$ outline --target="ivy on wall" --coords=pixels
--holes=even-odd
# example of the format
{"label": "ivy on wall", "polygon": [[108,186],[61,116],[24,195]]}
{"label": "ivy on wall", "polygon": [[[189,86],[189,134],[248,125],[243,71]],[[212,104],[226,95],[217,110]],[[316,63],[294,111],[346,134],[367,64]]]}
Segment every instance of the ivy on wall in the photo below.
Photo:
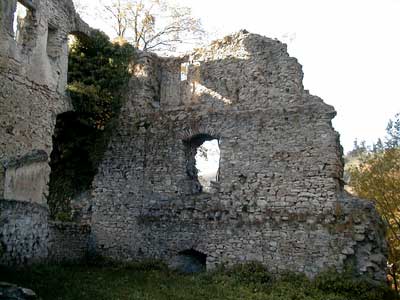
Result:
{"label": "ivy on wall", "polygon": [[121,95],[130,77],[129,71],[134,55],[134,48],[129,44],[119,44],[111,43],[108,37],[103,33],[95,30],[90,38],[79,36],[71,46],[69,53],[68,90],[71,96],[75,111],[79,113],[81,121],[88,125],[101,130],[105,129],[110,120],[117,115],[121,102]]}
{"label": "ivy on wall", "polygon": [[72,220],[71,200],[89,189],[105,151],[120,109],[124,92],[130,77],[129,69],[134,59],[135,49],[129,44],[122,45],[111,43],[108,37],[100,31],[94,31],[90,37],[78,36],[70,47],[69,58],[68,85],[67,89],[73,103],[74,111],[65,113],[58,116],[53,140],[53,149],[50,162],[51,170],[48,201],[51,218],[66,221]]}

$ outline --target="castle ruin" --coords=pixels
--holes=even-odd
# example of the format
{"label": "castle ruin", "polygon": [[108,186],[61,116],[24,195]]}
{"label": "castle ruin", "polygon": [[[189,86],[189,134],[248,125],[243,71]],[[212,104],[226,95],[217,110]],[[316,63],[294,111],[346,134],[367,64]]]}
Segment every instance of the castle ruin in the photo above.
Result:
{"label": "castle ruin", "polygon": [[[20,24],[17,38],[12,26],[17,0],[7,0],[0,3],[0,222],[0,264],[15,265],[46,261],[78,260],[91,253],[120,260],[161,259],[173,266],[198,264],[210,269],[220,264],[231,265],[248,261],[257,261],[264,264],[273,272],[289,270],[313,276],[330,266],[342,270],[346,263],[352,263],[359,272],[383,281],[386,264],[386,246],[381,221],[371,202],[351,197],[342,190],[343,161],[338,133],[334,131],[330,121],[336,114],[335,109],[304,89],[301,65],[287,53],[286,45],[278,41],[243,31],[214,42],[209,46],[184,57],[166,58],[150,53],[141,53],[135,65],[118,123],[91,187],[86,223],[63,223],[49,220],[47,202],[50,154],[57,115],[74,109],[65,92],[68,56],[67,37],[70,33],[90,35],[90,29],[75,12],[72,1],[53,0],[19,1],[29,8],[27,16]],[[207,140],[217,140],[220,150],[218,178],[206,192],[199,182],[194,157],[199,146]],[[183,77],[182,68],[188,71]]]}

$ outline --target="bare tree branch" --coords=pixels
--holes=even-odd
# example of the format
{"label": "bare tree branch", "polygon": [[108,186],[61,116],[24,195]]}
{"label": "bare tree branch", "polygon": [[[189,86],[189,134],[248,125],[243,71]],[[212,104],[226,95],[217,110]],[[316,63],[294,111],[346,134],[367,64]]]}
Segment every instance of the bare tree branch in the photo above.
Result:
{"label": "bare tree branch", "polygon": [[[168,50],[175,46],[187,42],[200,41],[204,36],[205,32],[202,27],[199,19],[192,16],[190,8],[170,5],[164,0],[102,0],[102,6],[104,11],[112,21],[114,30],[119,38],[129,41],[136,47],[144,51],[153,50]],[[106,5],[103,1],[108,1]]]}

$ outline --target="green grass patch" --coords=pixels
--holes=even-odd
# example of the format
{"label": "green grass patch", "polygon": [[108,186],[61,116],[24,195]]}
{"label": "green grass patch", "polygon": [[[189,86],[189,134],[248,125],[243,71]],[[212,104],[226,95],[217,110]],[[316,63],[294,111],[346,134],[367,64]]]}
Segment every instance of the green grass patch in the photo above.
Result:
{"label": "green grass patch", "polygon": [[94,299],[98,300],[107,299],[123,300],[127,299],[176,300],[184,299],[209,300],[229,299],[274,300],[385,300],[397,299],[392,291],[384,285],[376,285],[364,279],[352,277],[348,274],[341,274],[331,271],[322,274],[312,281],[302,275],[292,274],[283,274],[278,278],[271,275],[262,266],[255,264],[240,265],[229,269],[221,269],[216,271],[191,275],[180,274],[169,270],[162,264],[153,262],[125,265],[110,264],[106,266],[36,266],[20,270],[0,269],[0,280],[14,283],[34,290],[42,299],[61,300]]}

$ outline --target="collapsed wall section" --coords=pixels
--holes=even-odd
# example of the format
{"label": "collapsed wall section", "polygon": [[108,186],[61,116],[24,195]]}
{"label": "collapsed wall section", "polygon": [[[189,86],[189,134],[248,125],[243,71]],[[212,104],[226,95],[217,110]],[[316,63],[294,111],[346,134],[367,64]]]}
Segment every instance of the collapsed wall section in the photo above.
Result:
{"label": "collapsed wall section", "polygon": [[[341,184],[342,171],[341,150],[337,135],[330,122],[337,112],[319,98],[311,95],[303,89],[301,65],[287,54],[285,45],[277,41],[244,32],[240,32],[183,58],[161,58],[144,52],[135,68],[136,77],[131,80],[132,92],[128,96],[120,117],[120,125],[113,136],[104,160],[94,181],[92,226],[94,243],[99,254],[118,259],[160,258],[175,265],[181,253],[200,253],[209,269],[219,264],[231,264],[254,260],[265,264],[273,271],[289,270],[304,272],[311,277],[329,266],[342,269],[347,262],[353,262],[360,273],[368,273],[378,279],[383,279],[386,252],[378,216],[371,203],[345,197]],[[221,155],[218,182],[214,182],[210,193],[199,192],[194,186],[190,171],[192,149],[188,149],[188,141],[201,135],[206,135],[218,139]],[[186,63],[187,77],[181,80],[181,63]]]}

